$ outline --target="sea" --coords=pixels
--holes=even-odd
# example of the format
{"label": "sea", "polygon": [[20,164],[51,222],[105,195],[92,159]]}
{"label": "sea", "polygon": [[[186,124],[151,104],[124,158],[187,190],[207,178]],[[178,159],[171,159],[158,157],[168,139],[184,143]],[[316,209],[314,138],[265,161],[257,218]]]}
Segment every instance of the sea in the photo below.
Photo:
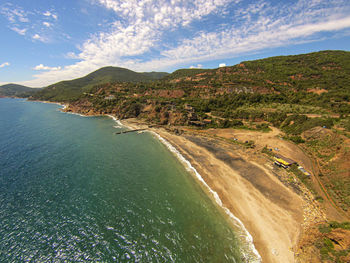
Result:
{"label": "sea", "polygon": [[0,103],[0,262],[253,262],[252,252],[242,242],[242,233],[237,232],[231,218],[225,212],[213,199],[189,170],[158,137],[150,132],[115,135],[117,131],[128,129],[110,117],[85,117],[60,111],[63,106],[38,102],[31,102],[21,99],[1,98]]}

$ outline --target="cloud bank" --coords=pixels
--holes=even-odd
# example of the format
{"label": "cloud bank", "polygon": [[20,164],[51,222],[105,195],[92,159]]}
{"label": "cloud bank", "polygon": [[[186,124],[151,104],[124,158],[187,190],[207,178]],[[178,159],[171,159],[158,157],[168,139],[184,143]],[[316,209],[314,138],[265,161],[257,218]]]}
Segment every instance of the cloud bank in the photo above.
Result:
{"label": "cloud bank", "polygon": [[[350,7],[347,0],[331,0],[327,1],[311,0],[297,0],[273,4],[268,1],[262,1],[196,0],[192,1],[178,0],[148,0],[132,1],[110,0],[94,0],[94,3],[115,14],[115,20],[106,32],[97,32],[79,46],[79,52],[68,54],[79,61],[75,63],[61,68],[57,67],[49,68],[44,72],[34,75],[34,79],[21,83],[32,86],[44,86],[60,80],[79,77],[103,66],[110,65],[124,67],[139,71],[166,70],[170,68],[217,59],[232,58],[248,52],[255,52],[263,49],[313,41],[317,41],[324,32],[331,33],[350,28]],[[44,16],[56,18],[51,12],[47,11]]]}

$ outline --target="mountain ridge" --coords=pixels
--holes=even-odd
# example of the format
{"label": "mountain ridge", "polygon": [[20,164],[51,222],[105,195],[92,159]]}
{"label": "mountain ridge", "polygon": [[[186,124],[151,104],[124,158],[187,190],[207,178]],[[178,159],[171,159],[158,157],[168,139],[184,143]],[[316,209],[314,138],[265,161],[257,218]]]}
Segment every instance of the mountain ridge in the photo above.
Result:
{"label": "mountain ridge", "polygon": [[103,67],[86,75],[82,77],[71,80],[66,80],[55,83],[45,87],[40,91],[38,95],[41,96],[47,100],[57,99],[59,100],[71,96],[68,100],[77,99],[82,93],[87,92],[94,86],[103,84],[107,83],[120,82],[129,82],[133,83],[138,82],[146,82],[156,80],[168,74],[169,73],[163,72],[144,72],[140,73],[125,68],[108,66],[107,67]]}
{"label": "mountain ridge", "polygon": [[30,92],[34,92],[39,90],[39,89],[27,87],[28,86],[18,85],[20,84],[8,83],[10,84],[1,85],[0,88],[0,96],[7,96],[11,97],[12,96],[24,96],[25,93]]}

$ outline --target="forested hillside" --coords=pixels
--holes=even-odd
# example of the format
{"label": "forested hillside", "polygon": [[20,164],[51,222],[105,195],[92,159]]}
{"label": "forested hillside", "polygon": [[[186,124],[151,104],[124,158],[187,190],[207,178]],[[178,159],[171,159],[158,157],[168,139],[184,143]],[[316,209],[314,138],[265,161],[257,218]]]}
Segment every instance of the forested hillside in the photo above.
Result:
{"label": "forested hillside", "polygon": [[28,87],[16,84],[8,84],[0,86],[0,96],[10,96],[8,97],[14,96],[18,96],[20,97],[25,96],[25,93],[30,92],[35,92],[39,90],[39,89],[30,88]]}
{"label": "forested hillside", "polygon": [[159,79],[169,74],[168,73],[162,72],[158,72],[140,73],[129,70],[124,68],[114,67],[104,67],[85,76],[84,77],[72,80],[62,81],[51,85],[43,89],[42,91],[35,95],[36,98],[44,100],[61,101],[73,101],[79,98],[83,94],[87,92],[96,85],[108,83],[121,82],[146,82]]}

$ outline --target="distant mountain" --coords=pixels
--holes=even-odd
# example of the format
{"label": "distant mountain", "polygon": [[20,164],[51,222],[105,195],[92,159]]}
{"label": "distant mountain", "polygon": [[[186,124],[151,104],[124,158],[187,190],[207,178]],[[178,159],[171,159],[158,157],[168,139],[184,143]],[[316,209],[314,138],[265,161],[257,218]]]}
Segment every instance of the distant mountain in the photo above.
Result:
{"label": "distant mountain", "polygon": [[8,84],[0,86],[0,96],[21,96],[21,98],[24,94],[25,93],[38,91],[39,89],[32,88],[21,85],[15,84]]}
{"label": "distant mountain", "polygon": [[79,97],[83,92],[87,92],[94,86],[103,84],[107,83],[122,82],[146,82],[159,79],[169,74],[165,72],[148,72],[140,73],[132,71],[128,69],[117,67],[104,67],[89,74],[81,78],[56,83],[44,88],[43,90],[36,94],[37,98],[45,100],[53,100],[62,101],[69,100],[73,100]]}

